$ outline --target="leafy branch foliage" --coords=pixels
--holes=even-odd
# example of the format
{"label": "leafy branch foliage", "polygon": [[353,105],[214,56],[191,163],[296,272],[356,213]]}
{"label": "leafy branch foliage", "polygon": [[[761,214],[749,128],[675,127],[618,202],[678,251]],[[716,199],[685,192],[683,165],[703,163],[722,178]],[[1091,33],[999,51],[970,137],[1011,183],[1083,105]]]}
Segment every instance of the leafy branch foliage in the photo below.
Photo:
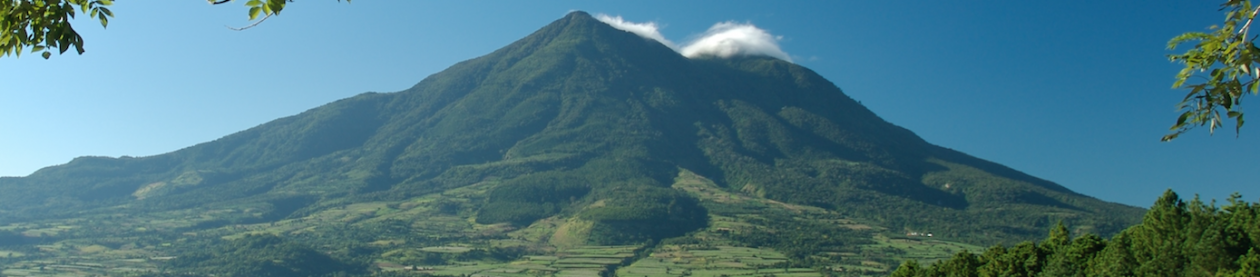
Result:
{"label": "leafy branch foliage", "polygon": [[[113,12],[106,7],[113,5],[113,0],[0,0],[0,56],[19,56],[29,47],[31,53],[40,52],[44,60],[51,57],[51,50],[56,49],[59,54],[64,54],[72,45],[79,55],[85,52],[83,47],[84,39],[73,27],[70,21],[76,17],[76,10],[100,21],[102,27],[107,27],[110,18],[114,17]],[[273,15],[278,15],[291,0],[251,0],[246,2],[248,9],[249,20],[254,20],[261,16],[265,19]],[[207,0],[211,4],[216,5],[230,2],[233,0]],[[256,25],[263,20],[253,22],[249,27]]]}
{"label": "leafy branch foliage", "polygon": [[[253,27],[273,15],[277,15],[284,9],[288,2],[293,2],[293,0],[248,0],[245,5],[250,8],[248,9],[249,20],[255,20],[262,16],[262,19],[259,20],[248,26],[241,28],[231,28],[235,30],[241,30]],[[227,3],[234,0],[207,0],[210,4],[215,5]],[[348,4],[350,0],[345,0]]]}
{"label": "leafy branch foliage", "polygon": [[99,20],[103,27],[107,27],[109,18],[114,14],[106,7],[113,4],[111,0],[0,0],[0,50],[0,56],[20,56],[28,46],[31,53],[42,52],[41,56],[46,59],[50,58],[52,49],[56,49],[59,54],[64,53],[72,46],[80,54],[84,53],[83,39],[70,24],[70,20],[76,17],[76,10]]}
{"label": "leafy branch foliage", "polygon": [[[1187,43],[1195,43],[1193,47],[1184,53],[1168,56],[1171,61],[1186,65],[1177,75],[1172,88],[1191,90],[1178,105],[1178,109],[1184,111],[1171,128],[1173,132],[1163,137],[1162,141],[1168,141],[1195,127],[1208,126],[1210,133],[1224,124],[1220,112],[1225,111],[1227,118],[1234,119],[1236,132],[1244,125],[1243,113],[1240,107],[1242,97],[1247,93],[1256,94],[1260,91],[1260,71],[1255,67],[1260,58],[1260,50],[1255,44],[1256,36],[1249,36],[1249,29],[1259,9],[1255,8],[1249,0],[1230,0],[1221,5],[1221,10],[1225,11],[1226,18],[1222,26],[1210,26],[1211,32],[1188,32],[1175,37],[1167,43],[1170,50]],[[1191,79],[1202,80],[1197,83],[1192,81],[1188,83]]]}

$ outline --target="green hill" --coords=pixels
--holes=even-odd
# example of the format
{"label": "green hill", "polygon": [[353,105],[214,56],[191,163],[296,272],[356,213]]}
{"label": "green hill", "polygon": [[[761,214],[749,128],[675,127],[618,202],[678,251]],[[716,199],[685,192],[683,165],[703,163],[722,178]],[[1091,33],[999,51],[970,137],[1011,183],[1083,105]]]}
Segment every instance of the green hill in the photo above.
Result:
{"label": "green hill", "polygon": [[[759,56],[687,59],[658,42],[613,28],[581,12],[575,12],[493,53],[451,66],[402,92],[360,94],[199,145],[152,157],[84,157],[19,178],[0,178],[0,230],[24,234],[9,250],[26,256],[0,262],[26,266],[46,258],[91,248],[99,259],[151,256],[197,257],[210,255],[186,252],[205,240],[268,233],[330,253],[333,258],[394,270],[405,264],[438,264],[450,267],[472,261],[513,261],[533,256],[612,251],[579,263],[607,271],[623,264],[599,259],[640,261],[657,250],[691,256],[694,247],[742,247],[777,252],[785,260],[770,260],[761,266],[818,267],[848,264],[874,271],[890,269],[881,264],[911,254],[889,242],[924,239],[906,233],[932,233],[931,243],[991,244],[1036,239],[1059,220],[1086,232],[1109,235],[1138,222],[1143,210],[1099,200],[1006,167],[926,142],[910,131],[884,121],[813,71],[786,61]],[[519,272],[562,272],[551,263]],[[215,264],[210,262],[182,261],[166,264]],[[54,244],[62,250],[38,251]],[[142,263],[157,269],[162,261]],[[604,250],[598,246],[629,247]]]}

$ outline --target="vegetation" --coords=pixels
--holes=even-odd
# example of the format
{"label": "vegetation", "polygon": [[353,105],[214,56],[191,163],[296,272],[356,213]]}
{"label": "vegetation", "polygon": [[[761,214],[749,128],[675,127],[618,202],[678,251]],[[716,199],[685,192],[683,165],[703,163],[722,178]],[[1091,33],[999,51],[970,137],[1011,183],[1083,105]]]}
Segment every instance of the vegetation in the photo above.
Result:
{"label": "vegetation", "polygon": [[229,276],[322,276],[345,275],[362,272],[366,266],[349,264],[332,258],[309,247],[270,235],[248,235],[240,239],[229,241],[207,241],[200,245],[193,245],[187,253],[183,253],[166,264],[171,274],[205,274]]}
{"label": "vegetation", "polygon": [[688,194],[667,188],[645,187],[630,189],[623,188],[610,192],[611,196],[601,205],[589,207],[577,215],[577,218],[593,222],[590,242],[599,245],[615,245],[639,243],[648,243],[665,238],[680,236],[708,225],[708,214],[705,208],[700,205],[698,201]]}
{"label": "vegetation", "polygon": [[103,27],[108,26],[108,19],[114,15],[107,7],[113,4],[111,0],[49,0],[41,1],[19,0],[2,0],[0,5],[0,52],[2,56],[16,55],[20,57],[25,48],[30,47],[30,53],[40,52],[46,60],[54,49],[64,54],[72,45],[79,54],[83,54],[83,38],[74,30],[69,21],[75,17],[77,10],[99,20]]}
{"label": "vegetation", "polygon": [[1231,196],[1224,207],[1202,203],[1197,197],[1187,204],[1171,191],[1167,191],[1146,214],[1141,224],[1131,227],[1107,240],[1090,233],[1071,238],[1069,230],[1062,223],[1050,231],[1049,237],[1038,243],[1026,241],[1011,247],[995,246],[980,254],[961,252],[950,259],[923,266],[913,260],[906,261],[891,276],[1260,276],[1260,207],[1260,203],[1243,202],[1238,195]]}
{"label": "vegetation", "polygon": [[6,246],[10,246],[21,245],[29,243],[30,239],[18,233],[6,230],[0,230],[0,247]]}
{"label": "vegetation", "polygon": [[[451,275],[556,276],[610,274],[650,275],[903,276],[1117,276],[1122,275],[1255,276],[1260,265],[1260,213],[1253,204],[1231,197],[1227,206],[1182,201],[1170,191],[1149,211],[1100,201],[1009,168],[927,143],[909,131],[885,122],[808,69],[772,58],[686,59],[661,44],[604,25],[582,13],[574,13],[503,49],[451,67],[400,93],[358,95],[180,151],[148,157],[84,157],[19,178],[0,179],[0,275],[228,276]],[[1172,44],[1200,40],[1194,51],[1172,58],[1188,64],[1176,86],[1193,90],[1170,139],[1194,126],[1218,127],[1220,107],[1241,126],[1240,98],[1245,89],[1256,91],[1251,58],[1254,47],[1245,32],[1254,13],[1249,1],[1229,1],[1227,24],[1217,33],[1179,36]],[[64,51],[83,42],[61,17],[4,27],[59,34],[47,42],[5,33],[5,55],[35,44]],[[105,24],[110,2],[7,1],[17,11],[48,9],[50,15],[93,11]],[[249,1],[251,19],[280,12],[286,1]],[[1196,70],[1213,70],[1209,83],[1184,85]],[[1049,227],[1050,237],[1033,243]]]}
{"label": "vegetation", "polygon": [[[1228,0],[1220,6],[1226,17],[1221,26],[1211,26],[1212,32],[1188,32],[1173,38],[1167,45],[1170,50],[1187,43],[1194,43],[1193,47],[1182,54],[1169,55],[1169,60],[1186,65],[1178,74],[1172,88],[1191,90],[1178,105],[1183,112],[1171,128],[1172,132],[1161,139],[1168,141],[1195,127],[1208,126],[1210,132],[1224,125],[1221,111],[1226,112],[1226,118],[1234,119],[1236,132],[1245,123],[1240,101],[1247,93],[1254,94],[1260,93],[1260,72],[1256,67],[1260,62],[1260,49],[1255,45],[1255,41],[1259,36],[1249,31],[1260,7],[1253,7],[1251,0]],[[1202,81],[1198,83],[1188,81],[1193,79]]]}
{"label": "vegetation", "polygon": [[[244,3],[249,8],[248,12],[249,20],[259,20],[246,27],[233,29],[240,30],[255,26],[264,20],[274,15],[277,15],[284,9],[288,2],[292,2],[294,0],[251,0]],[[215,5],[223,4],[234,1],[232,0],[207,0],[210,4]],[[347,3],[352,0],[346,0]],[[257,19],[261,16],[262,16],[262,19]]]}
{"label": "vegetation", "polygon": [[[688,59],[659,43],[611,27],[577,11],[498,51],[455,65],[402,92],[361,94],[175,152],[146,157],[84,157],[19,178],[0,178],[0,230],[21,235],[17,243],[0,247],[5,275],[241,274],[286,274],[304,270],[307,259],[322,264],[300,274],[431,274],[556,275],[616,272],[657,253],[678,253],[681,260],[644,265],[651,272],[676,261],[694,275],[704,270],[787,270],[776,274],[869,276],[889,273],[904,258],[942,259],[980,244],[1011,243],[1037,238],[1058,220],[1087,231],[1110,236],[1139,221],[1142,209],[1099,201],[1009,168],[928,143],[907,130],[885,122],[812,71],[784,61],[765,57]],[[210,252],[258,251],[257,259],[227,260]],[[749,257],[712,257],[712,249],[742,249]]]}
{"label": "vegetation", "polygon": [[[100,21],[102,27],[107,27],[109,19],[114,16],[108,6],[113,5],[113,0],[0,0],[0,56],[13,55],[19,57],[28,46],[31,53],[41,52],[43,59],[49,59],[54,49],[63,55],[72,45],[78,54],[84,54],[84,39],[75,30],[69,21],[76,17],[76,10]],[[278,15],[291,0],[251,0],[244,3],[248,8],[249,21],[262,18],[245,28],[249,28],[274,15]],[[224,4],[233,0],[206,0],[213,5]]]}
{"label": "vegetation", "polygon": [[577,199],[582,198],[591,190],[591,183],[584,178],[558,172],[545,172],[538,174],[523,176],[512,180],[489,191],[486,205],[480,211],[477,218],[478,223],[489,223],[508,222],[518,225],[527,225],[534,221],[554,215],[558,213]]}

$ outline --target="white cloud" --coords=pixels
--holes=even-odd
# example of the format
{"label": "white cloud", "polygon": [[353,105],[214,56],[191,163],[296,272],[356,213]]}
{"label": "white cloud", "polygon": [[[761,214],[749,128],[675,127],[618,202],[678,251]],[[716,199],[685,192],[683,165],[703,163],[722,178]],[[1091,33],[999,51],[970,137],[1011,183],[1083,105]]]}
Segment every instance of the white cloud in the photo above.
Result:
{"label": "white cloud", "polygon": [[778,42],[783,37],[777,37],[751,24],[743,24],[730,21],[716,24],[698,38],[682,46],[678,46],[669,40],[664,38],[655,22],[638,23],[626,21],[620,16],[615,17],[604,14],[597,14],[595,18],[618,29],[634,33],[642,37],[655,40],[677,51],[686,57],[693,58],[710,55],[726,58],[734,56],[755,55],[769,56],[791,62],[792,60],[789,55],[780,49]]}
{"label": "white cloud", "polygon": [[642,37],[643,37],[655,40],[673,49],[678,49],[674,43],[664,38],[655,22],[638,23],[626,21],[620,16],[613,17],[605,14],[597,14],[595,18],[618,29],[634,33]]}
{"label": "white cloud", "polygon": [[685,56],[691,58],[707,55],[713,55],[724,58],[740,55],[764,55],[791,62],[790,56],[779,48],[778,42],[781,38],[772,35],[768,32],[750,24],[743,24],[732,22],[723,22],[716,24],[698,39],[689,43],[681,48],[680,53]]}

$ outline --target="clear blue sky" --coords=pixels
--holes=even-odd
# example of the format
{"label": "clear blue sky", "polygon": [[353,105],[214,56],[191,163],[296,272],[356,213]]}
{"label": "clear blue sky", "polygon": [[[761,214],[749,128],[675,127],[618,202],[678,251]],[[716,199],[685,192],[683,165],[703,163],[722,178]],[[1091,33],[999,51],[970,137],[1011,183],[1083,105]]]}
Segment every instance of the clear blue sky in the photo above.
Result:
{"label": "clear blue sky", "polygon": [[[613,1],[595,4],[584,1],[354,1],[351,5],[328,0],[292,2],[282,15],[241,33],[224,27],[247,25],[243,2],[211,7],[201,0],[118,2],[108,30],[86,19],[75,23],[86,40],[87,53],[42,59],[35,54],[0,59],[0,176],[25,176],[42,167],[65,163],[78,156],[147,156],[173,151],[363,92],[395,92],[457,62],[489,53],[575,10],[621,16],[633,22],[655,21],[666,38],[683,43],[720,21],[749,22],[782,38],[779,45],[799,64],[815,70],[888,121],[910,129],[928,141],[1006,165],[1100,199],[1147,207],[1168,187],[1186,196],[1222,199],[1236,191],[1252,202],[1260,198],[1260,124],[1244,127],[1238,139],[1230,129],[1211,137],[1203,129],[1166,144],[1158,141],[1177,115],[1173,105],[1185,93],[1168,88],[1179,66],[1166,61],[1164,45],[1174,34],[1203,29],[1224,19],[1215,1],[786,1]],[[1260,103],[1251,96],[1243,105],[1255,112]]]}

